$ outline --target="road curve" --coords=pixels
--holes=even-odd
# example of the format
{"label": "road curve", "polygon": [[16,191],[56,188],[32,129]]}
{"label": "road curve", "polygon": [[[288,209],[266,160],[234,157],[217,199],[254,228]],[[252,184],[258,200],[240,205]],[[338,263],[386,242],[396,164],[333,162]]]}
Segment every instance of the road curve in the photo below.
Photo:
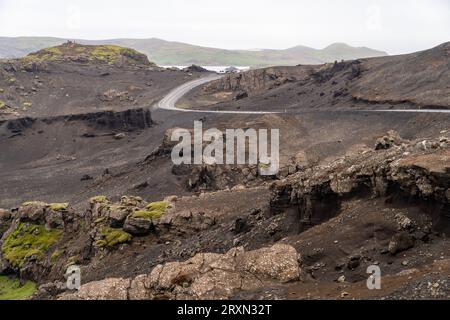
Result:
{"label": "road curve", "polygon": [[[176,103],[186,94],[193,89],[205,83],[219,79],[223,76],[215,74],[213,75],[209,75],[205,77],[190,81],[179,86],[171,91],[153,107],[159,109],[184,112],[210,113],[223,114],[276,114],[285,113],[287,112],[275,111],[243,111],[221,110],[208,110],[186,109],[176,107]],[[379,109],[363,110],[359,109],[357,110],[335,110],[338,112],[352,111],[361,112],[394,112],[417,113],[450,113],[450,109]],[[288,112],[292,114],[297,112]]]}
{"label": "road curve", "polygon": [[218,110],[207,110],[185,109],[176,107],[176,103],[186,94],[193,89],[201,85],[211,81],[216,80],[222,77],[221,75],[210,75],[205,77],[188,82],[176,88],[171,91],[162,99],[155,105],[155,109],[161,109],[166,110],[186,112],[208,113],[229,114],[275,114],[281,112],[271,111],[246,111]]}

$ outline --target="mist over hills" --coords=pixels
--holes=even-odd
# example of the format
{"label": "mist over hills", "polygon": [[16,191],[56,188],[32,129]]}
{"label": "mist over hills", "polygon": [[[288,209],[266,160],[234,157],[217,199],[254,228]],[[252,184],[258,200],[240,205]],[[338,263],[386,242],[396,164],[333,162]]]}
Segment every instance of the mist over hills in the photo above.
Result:
{"label": "mist over hills", "polygon": [[[382,56],[388,55],[384,52],[364,47],[353,47],[344,43],[334,43],[323,49],[316,49],[304,46],[298,46],[282,50],[267,49],[255,50],[229,50],[199,46],[178,42],[167,41],[155,38],[148,39],[122,39],[100,40],[90,40],[74,39],[81,44],[113,44],[131,48],[146,54],[152,62],[161,65],[188,65],[192,64],[207,65],[237,65],[259,67],[278,65],[319,64],[333,61]],[[68,39],[48,37],[0,37],[0,58],[17,58],[42,49],[64,43]]]}

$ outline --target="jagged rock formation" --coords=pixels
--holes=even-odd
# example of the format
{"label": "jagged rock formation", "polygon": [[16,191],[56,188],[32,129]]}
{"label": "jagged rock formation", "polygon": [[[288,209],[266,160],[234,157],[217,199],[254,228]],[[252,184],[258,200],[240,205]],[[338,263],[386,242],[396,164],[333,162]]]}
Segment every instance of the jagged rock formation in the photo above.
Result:
{"label": "jagged rock formation", "polygon": [[203,89],[205,94],[220,91],[228,91],[237,92],[236,99],[239,100],[245,97],[255,95],[291,82],[295,82],[306,78],[313,68],[313,67],[302,68],[288,67],[270,67],[270,68],[251,70],[241,73],[235,74],[231,73],[226,75],[220,79],[207,84]]}
{"label": "jagged rock formation", "polygon": [[[429,141],[425,140],[414,143],[403,143],[399,145],[384,144],[382,149],[378,141],[375,150],[361,150],[359,154],[337,159],[328,165],[316,167],[290,176],[286,179],[273,184],[273,193],[271,204],[274,212],[291,208],[297,210],[300,219],[307,227],[329,219],[338,212],[342,201],[347,198],[354,196],[394,197],[398,196],[415,201],[425,201],[430,203],[429,208],[435,219],[435,225],[448,229],[450,225],[447,214],[450,204],[449,194],[450,182],[449,171],[450,147],[448,138],[442,136],[440,139]],[[391,131],[390,135],[402,141],[398,134]]]}

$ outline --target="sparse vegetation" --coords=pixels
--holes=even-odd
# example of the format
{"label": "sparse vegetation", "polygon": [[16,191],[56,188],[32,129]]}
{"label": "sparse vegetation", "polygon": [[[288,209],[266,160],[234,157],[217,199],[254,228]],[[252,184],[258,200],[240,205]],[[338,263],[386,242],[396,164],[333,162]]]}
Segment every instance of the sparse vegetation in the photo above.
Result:
{"label": "sparse vegetation", "polygon": [[25,283],[21,284],[19,279],[16,279],[5,276],[0,276],[0,300],[24,300],[29,299],[33,295],[37,288],[36,284],[31,281],[26,281]]}
{"label": "sparse vegetation", "polygon": [[42,259],[49,248],[58,241],[63,231],[53,229],[47,230],[44,226],[26,223],[20,223],[16,230],[14,231],[5,239],[1,249],[3,256],[13,267],[20,268],[29,258]]}
{"label": "sparse vegetation", "polygon": [[50,258],[52,263],[55,263],[63,253],[63,251],[58,249],[56,250],[52,253],[51,258]]}
{"label": "sparse vegetation", "polygon": [[25,108],[29,108],[32,107],[32,103],[30,102],[24,102],[23,105]]}
{"label": "sparse vegetation", "polygon": [[132,237],[129,233],[126,232],[121,229],[115,229],[107,227],[103,227],[101,231],[101,234],[103,238],[102,240],[98,240],[96,244],[100,247],[113,248],[120,244],[125,243],[131,241]]}
{"label": "sparse vegetation", "polygon": [[6,103],[0,100],[0,111],[2,109],[6,109]]}
{"label": "sparse vegetation", "polygon": [[158,202],[153,202],[149,204],[142,210],[138,210],[133,213],[133,217],[136,218],[153,219],[157,219],[164,215],[165,212],[168,207],[168,204],[164,201],[160,201]]}

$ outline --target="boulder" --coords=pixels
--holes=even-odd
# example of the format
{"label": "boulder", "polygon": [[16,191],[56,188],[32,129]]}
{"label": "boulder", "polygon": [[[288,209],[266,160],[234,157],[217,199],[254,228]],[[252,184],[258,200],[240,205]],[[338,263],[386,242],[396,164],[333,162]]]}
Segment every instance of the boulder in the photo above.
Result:
{"label": "boulder", "polygon": [[377,140],[375,144],[375,150],[379,150],[388,149],[394,146],[398,146],[405,142],[407,140],[405,140],[400,137],[399,133],[393,130],[389,130],[387,134]]}
{"label": "boulder", "polygon": [[46,226],[49,228],[62,228],[64,225],[64,219],[65,211],[63,211],[47,209],[45,212],[45,216]]}
{"label": "boulder", "polygon": [[242,255],[237,264],[240,269],[253,274],[278,280],[282,282],[286,282],[298,279],[300,275],[299,273],[298,258],[297,251],[292,246],[283,244],[276,244],[271,247],[259,249],[254,251],[247,252],[246,254]]}
{"label": "boulder", "polygon": [[390,253],[394,255],[398,253],[409,249],[413,247],[414,245],[414,240],[412,236],[407,232],[399,232],[393,236],[389,243],[388,249]]}
{"label": "boulder", "polygon": [[81,286],[80,290],[74,293],[65,293],[59,296],[58,300],[124,300],[128,299],[128,290],[130,287],[131,279],[111,278],[107,279],[88,283]]}
{"label": "boulder", "polygon": [[134,216],[130,215],[126,218],[123,228],[124,231],[129,233],[134,236],[141,236],[146,235],[150,233],[153,227],[153,224],[151,219],[132,217]]}
{"label": "boulder", "polygon": [[272,286],[280,283],[299,280],[300,272],[298,261],[298,255],[295,249],[291,246],[283,244],[275,244],[274,246],[246,252],[243,247],[234,248],[224,254],[210,253],[200,253],[185,262],[170,262],[157,266],[148,274],[140,275],[132,279],[115,279],[111,278],[82,285],[79,291],[74,293],[65,293],[59,296],[59,300],[102,300],[115,299],[119,300],[128,299],[153,299],[157,298],[174,299],[225,299],[230,298],[238,291],[253,290],[258,288],[262,285]]}
{"label": "boulder", "polygon": [[26,222],[41,223],[45,223],[45,210],[47,206],[47,203],[42,202],[38,201],[33,201],[35,202],[28,202],[23,204],[18,210],[18,215],[21,221]]}
{"label": "boulder", "polygon": [[122,227],[127,216],[131,213],[130,209],[124,206],[118,205],[111,205],[107,207],[108,213],[109,214],[107,214],[110,219],[110,226],[115,228]]}
{"label": "boulder", "polygon": [[0,209],[0,224],[5,223],[10,220],[12,216],[10,211],[5,209]]}

